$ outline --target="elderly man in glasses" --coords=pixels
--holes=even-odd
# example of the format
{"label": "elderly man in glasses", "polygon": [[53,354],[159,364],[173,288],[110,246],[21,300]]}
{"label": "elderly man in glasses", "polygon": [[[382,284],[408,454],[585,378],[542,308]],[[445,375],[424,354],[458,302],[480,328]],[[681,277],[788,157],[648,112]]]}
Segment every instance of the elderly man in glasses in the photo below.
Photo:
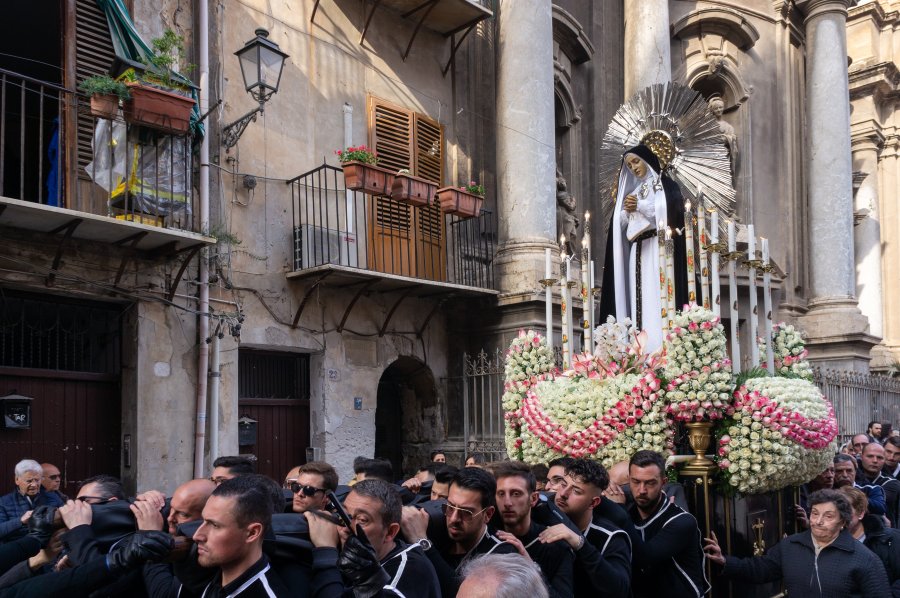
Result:
{"label": "elderly man in glasses", "polygon": [[443,596],[455,596],[462,581],[460,572],[463,565],[470,559],[480,554],[502,554],[518,552],[515,546],[496,537],[487,526],[495,511],[496,481],[490,473],[479,468],[467,467],[460,470],[454,477],[450,485],[447,501],[443,506],[446,522],[447,539],[434,537],[435,547],[427,536],[429,519],[428,512],[412,507],[403,507],[401,528],[405,537],[411,542],[420,544],[431,561],[437,573]]}
{"label": "elderly man in glasses", "polygon": [[291,510],[296,513],[304,513],[311,510],[323,510],[327,504],[327,491],[336,491],[338,484],[338,477],[336,472],[330,464],[323,462],[310,462],[291,470],[285,480],[284,487],[293,493]]}
{"label": "elderly man in glasses", "polygon": [[19,462],[15,468],[15,481],[16,489],[0,498],[0,541],[7,542],[26,535],[26,524],[34,508],[44,505],[59,507],[64,503],[57,496],[48,494],[42,487],[43,471],[40,464],[35,460],[26,459]]}

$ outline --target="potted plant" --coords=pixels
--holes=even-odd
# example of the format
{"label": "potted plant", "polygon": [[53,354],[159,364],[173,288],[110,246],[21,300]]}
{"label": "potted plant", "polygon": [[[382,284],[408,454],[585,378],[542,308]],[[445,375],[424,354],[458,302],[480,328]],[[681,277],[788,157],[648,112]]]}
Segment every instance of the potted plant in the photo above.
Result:
{"label": "potted plant", "polygon": [[419,207],[428,205],[434,197],[437,185],[426,179],[412,175],[408,169],[401,169],[395,176],[393,185],[391,191],[391,197],[396,200],[412,206]]}
{"label": "potted plant", "polygon": [[91,114],[98,118],[113,119],[117,116],[120,100],[127,100],[131,98],[128,88],[124,83],[115,80],[107,75],[95,75],[84,79],[77,88],[84,93],[90,96]]}
{"label": "potted plant", "polygon": [[345,150],[336,150],[335,152],[341,163],[345,178],[345,187],[350,190],[358,190],[376,195],[390,195],[393,186],[395,174],[391,171],[377,166],[378,159],[376,153],[365,145],[347,147]]}
{"label": "potted plant", "polygon": [[150,41],[155,55],[142,64],[125,60],[127,68],[120,77],[129,88],[132,98],[124,103],[125,119],[130,122],[158,129],[169,133],[182,134],[188,131],[190,124],[190,115],[195,103],[191,95],[191,85],[173,70],[176,62],[184,56],[183,38],[167,28],[163,35]]}
{"label": "potted plant", "polygon": [[480,214],[484,198],[484,187],[474,181],[470,181],[467,185],[458,187],[450,186],[442,188],[437,190],[438,199],[442,209],[445,213],[457,215],[464,218],[476,216]]}

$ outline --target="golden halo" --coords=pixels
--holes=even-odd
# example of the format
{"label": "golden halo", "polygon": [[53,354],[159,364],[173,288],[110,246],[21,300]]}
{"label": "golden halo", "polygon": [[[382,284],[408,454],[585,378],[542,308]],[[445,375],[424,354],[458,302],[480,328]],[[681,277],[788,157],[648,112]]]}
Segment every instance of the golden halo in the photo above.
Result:
{"label": "golden halo", "polygon": [[660,129],[656,129],[649,132],[641,139],[640,143],[650,149],[659,161],[661,170],[664,170],[675,156],[676,149],[673,139],[667,132]]}

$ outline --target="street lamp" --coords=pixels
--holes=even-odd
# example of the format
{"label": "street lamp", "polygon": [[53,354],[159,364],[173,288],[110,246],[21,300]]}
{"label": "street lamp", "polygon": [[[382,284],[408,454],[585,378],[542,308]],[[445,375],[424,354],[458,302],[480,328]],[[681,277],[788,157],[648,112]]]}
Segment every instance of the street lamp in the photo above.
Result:
{"label": "street lamp", "polygon": [[278,90],[285,60],[289,55],[280,50],[279,46],[268,39],[269,32],[263,27],[255,30],[256,37],[245,44],[243,48],[234,53],[239,59],[243,79],[246,91],[258,102],[259,106],[237,120],[222,128],[223,144],[227,150],[235,145],[250,122],[255,121],[258,114],[264,112],[264,105]]}

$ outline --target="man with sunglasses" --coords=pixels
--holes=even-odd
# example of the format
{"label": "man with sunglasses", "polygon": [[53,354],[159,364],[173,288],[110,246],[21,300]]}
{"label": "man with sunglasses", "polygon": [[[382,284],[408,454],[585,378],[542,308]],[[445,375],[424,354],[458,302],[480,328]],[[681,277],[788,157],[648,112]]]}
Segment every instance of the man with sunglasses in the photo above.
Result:
{"label": "man with sunglasses", "polygon": [[61,472],[55,465],[48,463],[42,463],[41,466],[43,474],[42,485],[45,492],[50,495],[57,496],[64,505],[69,498],[60,491],[61,483]]}
{"label": "man with sunglasses", "polygon": [[296,468],[297,472],[296,477],[291,477],[290,472],[284,483],[284,487],[292,492],[293,496],[292,503],[292,511],[296,513],[304,513],[311,510],[323,510],[327,504],[327,491],[336,491],[338,484],[338,477],[336,472],[330,464],[323,462],[310,462]]}
{"label": "man with sunglasses", "polygon": [[443,507],[446,523],[447,538],[434,538],[435,546],[427,536],[429,517],[428,512],[412,507],[404,507],[401,522],[402,533],[411,542],[418,542],[425,550],[437,573],[443,596],[455,596],[461,583],[460,570],[462,565],[479,554],[503,554],[517,552],[517,547],[498,538],[488,529],[488,524],[495,511],[496,482],[491,474],[481,468],[465,467],[458,472],[451,483],[447,500]]}

